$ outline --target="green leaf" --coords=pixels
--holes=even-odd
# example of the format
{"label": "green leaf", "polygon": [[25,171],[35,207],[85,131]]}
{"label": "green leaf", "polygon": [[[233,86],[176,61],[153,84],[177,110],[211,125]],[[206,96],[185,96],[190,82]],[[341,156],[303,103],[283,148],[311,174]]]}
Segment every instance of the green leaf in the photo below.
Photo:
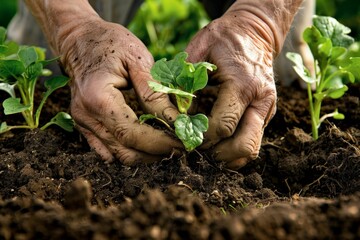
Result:
{"label": "green leaf", "polygon": [[330,59],[331,57],[331,62],[333,62],[340,58],[343,55],[347,52],[347,49],[343,47],[333,47],[332,49]]}
{"label": "green leaf", "polygon": [[318,45],[318,51],[321,56],[326,57],[330,57],[332,50],[332,43],[330,39],[326,39]]}
{"label": "green leaf", "polygon": [[333,118],[337,120],[341,120],[345,119],[345,115],[341,113],[338,113],[337,111],[337,113],[333,115]]}
{"label": "green leaf", "polygon": [[302,80],[309,84],[316,82],[316,79],[312,78],[312,77],[309,70],[304,66],[302,58],[300,54],[292,52],[288,52],[287,54],[286,52],[286,57],[290,60],[295,64],[293,67],[295,71]]}
{"label": "green leaf", "polygon": [[6,39],[6,29],[5,28],[0,26],[0,45],[3,45]]}
{"label": "green leaf", "polygon": [[59,57],[55,57],[57,58],[53,58],[48,60],[41,60],[39,61],[43,66],[44,67],[54,62],[55,62],[61,58]]}
{"label": "green leaf", "polygon": [[349,88],[345,85],[344,85],[340,88],[332,89],[328,89],[327,92],[327,96],[328,96],[333,99],[337,99],[343,96],[348,89]]}
{"label": "green leaf", "polygon": [[31,64],[36,62],[38,60],[38,56],[34,47],[24,47],[26,48],[21,48],[19,52],[18,53],[19,58],[24,65],[26,67],[27,67]]}
{"label": "green leaf", "polygon": [[25,68],[22,62],[17,60],[0,60],[0,78],[7,79],[7,78],[16,77],[20,75],[25,72]]}
{"label": "green leaf", "polygon": [[20,113],[31,108],[31,105],[24,105],[20,103],[20,98],[14,98],[13,97],[6,99],[3,103],[4,111],[5,115],[15,114],[16,113]]}
{"label": "green leaf", "polygon": [[2,122],[0,126],[0,134],[7,131],[8,127],[8,126],[6,122]]}
{"label": "green leaf", "polygon": [[12,41],[10,41],[5,44],[6,45],[0,45],[0,58],[9,59],[10,59],[14,56],[15,58],[17,51],[18,53],[19,46],[18,44]]}
{"label": "green leaf", "polygon": [[177,76],[180,75],[181,72],[185,64],[185,61],[187,57],[188,56],[186,52],[180,52],[175,56],[173,60],[167,61],[163,59],[156,61],[154,65],[151,69],[151,74],[154,79],[160,82],[168,84],[175,84]]}
{"label": "green leaf", "polygon": [[54,91],[62,87],[66,86],[69,80],[69,78],[64,76],[58,76],[51,78],[47,80],[46,80],[44,84],[47,90],[45,94],[48,95],[49,95]]}
{"label": "green leaf", "polygon": [[148,120],[152,119],[156,119],[158,117],[152,114],[143,114],[139,117],[139,121],[141,125],[142,124]]}
{"label": "green leaf", "polygon": [[202,114],[198,114],[194,116],[190,116],[183,114],[179,114],[174,124],[175,128],[175,132],[178,137],[182,142],[184,144],[185,148],[187,151],[191,151],[195,149],[197,147],[202,144],[203,140],[203,134],[208,128],[208,120],[206,116]]}
{"label": "green leaf", "polygon": [[41,129],[44,129],[53,124],[54,124],[69,132],[73,132],[73,129],[75,125],[75,123],[71,116],[67,113],[63,112],[59,112],[56,116],[51,119],[50,122],[43,126]]}
{"label": "green leaf", "polygon": [[42,73],[43,67],[41,63],[37,62],[29,65],[26,69],[25,74],[26,72],[26,77],[30,80],[32,80],[37,78],[42,75]]}
{"label": "green leaf", "polygon": [[345,70],[350,72],[354,75],[356,79],[360,79],[360,57],[352,57],[349,59],[350,63],[347,66],[343,68]]}
{"label": "green leaf", "polygon": [[194,77],[194,73],[195,69],[192,63],[184,63],[184,64],[183,68],[181,72],[176,78],[176,86],[177,84],[179,88],[187,92],[191,93],[195,92],[193,91]]}
{"label": "green leaf", "polygon": [[338,46],[347,48],[348,47],[354,42],[354,39],[348,35],[351,31],[351,29],[338,22],[335,18],[330,17],[326,16],[315,16],[313,19],[313,25],[319,30],[322,35],[323,36],[330,39],[333,45],[334,46]]}
{"label": "green leaf", "polygon": [[48,60],[44,60],[46,59],[46,49],[44,48],[33,46],[33,48],[34,48],[36,52],[38,57],[37,60],[37,61],[42,62],[51,62],[59,58],[59,57],[52,59]]}
{"label": "green leaf", "polygon": [[208,70],[211,71],[213,71],[217,69],[216,65],[206,62],[200,62],[196,64],[194,64],[195,68],[194,78],[193,91],[194,92],[202,89],[207,85],[208,79]]}
{"label": "green leaf", "polygon": [[151,89],[156,92],[160,92],[170,94],[175,94],[180,96],[189,97],[194,97],[196,96],[192,94],[181,90],[180,89],[176,89],[170,88],[160,84],[160,83],[155,82],[151,81],[148,81],[148,84]]}
{"label": "green leaf", "polygon": [[0,90],[2,90],[8,93],[11,97],[15,98],[16,97],[15,92],[15,88],[16,84],[2,83],[0,83]]}
{"label": "green leaf", "polygon": [[322,43],[326,40],[326,38],[322,36],[320,32],[316,27],[312,26],[307,28],[306,28],[303,33],[303,37],[304,41],[308,44],[314,56],[317,54],[318,54],[318,45]]}

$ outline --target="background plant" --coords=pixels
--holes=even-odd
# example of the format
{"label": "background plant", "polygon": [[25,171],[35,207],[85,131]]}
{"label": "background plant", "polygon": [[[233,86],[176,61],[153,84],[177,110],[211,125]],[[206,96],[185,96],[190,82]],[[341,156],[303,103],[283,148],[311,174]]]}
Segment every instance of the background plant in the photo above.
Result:
{"label": "background plant", "polygon": [[[50,71],[43,67],[57,59],[45,60],[45,49],[32,46],[20,46],[16,43],[12,41],[6,41],[6,29],[0,26],[0,89],[6,92],[11,96],[2,102],[5,115],[21,113],[26,123],[23,125],[8,126],[6,122],[2,122],[0,126],[0,133],[8,131],[12,129],[22,128],[33,129],[39,127],[40,115],[43,107],[46,100],[53,91],[66,85],[69,79],[64,76],[59,76],[48,79],[44,82],[46,90],[43,94],[40,104],[36,107],[34,104],[35,90],[36,84],[40,76],[47,76],[52,75]],[[55,124],[68,131],[72,131],[74,123],[70,115],[64,112],[60,112],[40,129],[44,129],[50,125]]]}
{"label": "background plant", "polygon": [[[180,52],[172,60],[168,61],[164,58],[155,63],[151,70],[152,77],[159,82],[149,81],[147,82],[154,92],[160,92],[175,95],[177,106],[180,113],[177,117],[174,123],[175,129],[175,133],[184,145],[187,151],[191,151],[201,144],[203,141],[203,132],[207,131],[208,127],[208,118],[203,114],[199,113],[195,115],[189,115],[188,111],[195,96],[194,93],[199,90],[203,89],[207,84],[208,80],[208,70],[211,71],[216,70],[216,66],[207,62],[191,63],[186,61],[188,54],[185,52]],[[149,114],[140,116],[140,121],[143,122],[151,118],[157,118],[156,116]],[[171,127],[164,122],[169,128]]]}
{"label": "background plant", "polygon": [[[336,99],[342,97],[348,88],[345,84],[351,82],[355,82],[355,78],[360,79],[360,58],[351,56],[348,49],[353,43],[354,39],[349,35],[350,29],[340,23],[335,19],[330,17],[315,16],[313,20],[313,26],[306,29],[303,34],[303,38],[308,45],[314,57],[314,62],[315,76],[311,75],[310,71],[304,66],[302,57],[297,53],[287,53],[287,57],[294,63],[294,69],[301,79],[307,83],[307,87],[312,128],[313,139],[318,139],[318,129],[323,121],[327,118],[332,117],[336,119],[343,119],[345,116],[336,109],[331,113],[320,115],[322,101],[326,98]],[[312,91],[313,86],[316,89]]]}
{"label": "background plant", "polygon": [[199,0],[145,0],[129,26],[129,29],[143,41],[147,46],[149,50],[153,55],[156,61],[162,58],[173,58],[177,52],[183,51],[191,38],[195,33],[209,22],[209,20]]}

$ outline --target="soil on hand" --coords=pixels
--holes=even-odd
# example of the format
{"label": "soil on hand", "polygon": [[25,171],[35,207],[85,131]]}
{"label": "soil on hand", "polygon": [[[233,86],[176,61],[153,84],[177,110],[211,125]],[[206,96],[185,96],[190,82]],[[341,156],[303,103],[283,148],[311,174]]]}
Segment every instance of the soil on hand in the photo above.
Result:
{"label": "soil on hand", "polygon": [[[127,167],[116,161],[109,164],[104,163],[96,153],[89,148],[86,141],[78,132],[66,133],[55,127],[45,131],[16,131],[0,136],[0,239],[303,239],[360,239],[360,86],[351,86],[343,99],[325,101],[323,111],[329,112],[336,108],[347,116],[343,121],[329,120],[321,125],[319,140],[314,142],[309,134],[311,130],[306,92],[296,88],[278,88],[278,108],[277,113],[266,129],[259,157],[238,171],[232,171],[215,161],[206,153],[196,151],[180,157],[169,158],[157,163]],[[56,92],[47,103],[44,115],[45,119],[68,107],[68,88]],[[126,99],[133,109],[139,108],[130,93]],[[211,99],[201,98],[203,106],[210,106]]]}

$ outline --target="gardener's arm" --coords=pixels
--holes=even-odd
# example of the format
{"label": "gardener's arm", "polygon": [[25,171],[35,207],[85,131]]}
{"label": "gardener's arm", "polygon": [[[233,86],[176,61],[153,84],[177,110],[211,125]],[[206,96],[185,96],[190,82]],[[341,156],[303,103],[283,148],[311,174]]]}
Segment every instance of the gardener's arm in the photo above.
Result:
{"label": "gardener's arm", "polygon": [[140,125],[135,114],[130,107],[126,104],[123,96],[119,90],[133,86],[145,111],[154,113],[167,120],[175,119],[177,112],[166,96],[161,94],[155,94],[148,88],[147,81],[151,78],[150,69],[153,64],[153,58],[144,45],[130,32],[122,26],[102,20],[89,4],[87,0],[77,0],[75,5],[74,0],[25,0],[28,7],[40,24],[48,41],[56,55],[61,55],[61,62],[71,78],[71,92],[72,96],[71,107],[71,112],[77,124],[77,128],[85,135],[90,145],[106,160],[111,160],[115,157],[128,164],[143,161],[153,161],[161,159],[163,155],[167,155],[176,147],[181,147],[181,145],[163,132],[152,128],[147,125]]}
{"label": "gardener's arm", "polygon": [[249,161],[257,157],[260,147],[264,129],[276,111],[276,92],[273,73],[273,60],[280,51],[294,16],[302,1],[298,0],[237,0],[221,17],[213,21],[198,33],[190,43],[187,49],[190,61],[208,61],[218,65],[218,70],[211,76],[210,83],[219,85],[219,94],[212,110],[209,122],[210,126],[206,136],[207,141],[204,145],[205,148],[214,147],[213,152],[218,160],[226,161],[228,166],[232,168],[242,167]]}

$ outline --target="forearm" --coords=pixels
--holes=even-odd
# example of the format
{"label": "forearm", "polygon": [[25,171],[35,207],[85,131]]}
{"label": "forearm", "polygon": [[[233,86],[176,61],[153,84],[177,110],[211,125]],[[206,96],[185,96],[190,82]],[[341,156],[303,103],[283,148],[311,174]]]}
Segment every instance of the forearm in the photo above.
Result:
{"label": "forearm", "polygon": [[50,46],[56,55],[61,54],[61,45],[69,34],[79,26],[84,24],[92,18],[99,18],[98,14],[93,9],[88,2],[88,0],[77,0],[75,4],[73,0],[25,0],[26,5],[38,22],[42,29]]}
{"label": "forearm", "polygon": [[249,25],[268,42],[270,43],[274,51],[274,55],[277,55],[281,49],[287,33],[290,27],[296,13],[303,0],[238,0],[226,11],[225,15],[232,17],[235,25],[240,26]]}

